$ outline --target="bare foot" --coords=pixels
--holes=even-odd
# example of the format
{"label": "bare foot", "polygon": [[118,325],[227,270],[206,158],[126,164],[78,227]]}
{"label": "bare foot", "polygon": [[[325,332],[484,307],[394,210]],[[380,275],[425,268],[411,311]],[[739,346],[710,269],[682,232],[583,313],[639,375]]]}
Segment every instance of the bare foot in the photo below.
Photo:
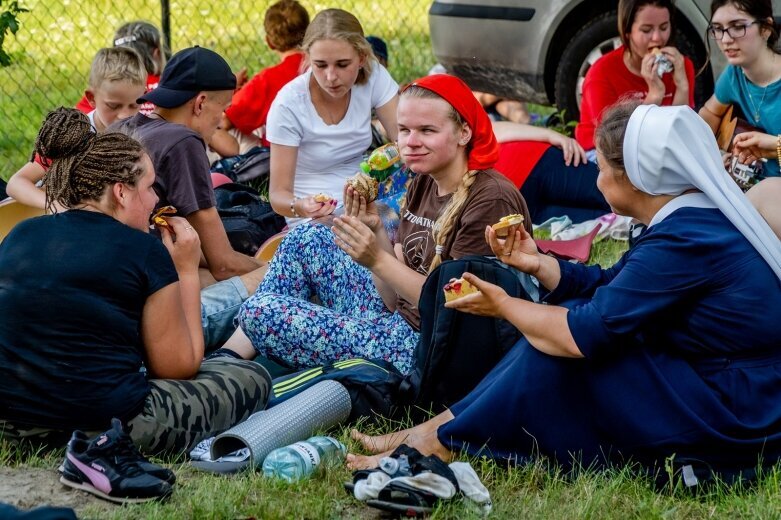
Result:
{"label": "bare foot", "polygon": [[453,419],[453,415],[448,409],[446,411],[419,425],[408,429],[383,435],[372,436],[362,433],[355,429],[351,430],[351,438],[360,443],[365,451],[372,454],[393,450],[402,444],[406,444],[410,445],[409,438],[413,436],[417,436],[421,437],[427,434],[434,432],[442,425]]}
{"label": "bare foot", "polygon": [[360,443],[365,451],[371,454],[375,454],[388,451],[393,450],[405,442],[413,428],[399,432],[395,432],[383,435],[372,436],[362,433],[355,429],[351,430],[350,434],[352,439]]}
{"label": "bare foot", "polygon": [[[453,453],[440,443],[436,431],[436,430],[418,434],[411,434],[406,437],[405,442],[408,446],[416,449],[425,456],[434,454],[447,463],[453,459]],[[346,464],[349,470],[372,469],[377,468],[382,458],[390,455],[394,450],[390,450],[372,455],[358,455],[350,453],[346,458]]]}
{"label": "bare foot", "polygon": [[346,462],[347,468],[354,471],[364,469],[376,469],[379,465],[380,459],[390,455],[393,451],[388,451],[386,452],[370,456],[364,455],[358,455],[350,453],[346,455]]}

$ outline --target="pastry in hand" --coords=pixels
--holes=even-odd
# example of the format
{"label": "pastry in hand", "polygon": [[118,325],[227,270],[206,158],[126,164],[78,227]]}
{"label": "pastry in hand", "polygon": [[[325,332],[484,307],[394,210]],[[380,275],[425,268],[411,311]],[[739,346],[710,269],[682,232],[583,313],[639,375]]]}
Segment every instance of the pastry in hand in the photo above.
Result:
{"label": "pastry in hand", "polygon": [[367,204],[375,200],[378,196],[379,184],[377,180],[361,172],[357,172],[354,176],[347,179],[346,183],[354,189],[360,195],[364,197],[367,203]]}
{"label": "pastry in hand", "polygon": [[479,292],[479,289],[463,278],[452,278],[443,288],[446,302],[452,301],[470,294]]}
{"label": "pastry in hand", "polygon": [[330,202],[333,198],[331,196],[324,193],[319,193],[313,196],[313,198],[315,202],[322,203]]}
{"label": "pastry in hand", "polygon": [[171,227],[168,223],[163,217],[165,215],[172,215],[177,213],[176,207],[171,206],[163,206],[156,211],[151,217],[151,221],[157,228],[166,227],[170,232]]}
{"label": "pastry in hand", "polygon": [[493,225],[492,228],[495,232],[497,237],[502,238],[506,238],[509,234],[510,228],[521,224],[525,221],[523,215],[519,214],[512,214],[501,218],[500,221]]}

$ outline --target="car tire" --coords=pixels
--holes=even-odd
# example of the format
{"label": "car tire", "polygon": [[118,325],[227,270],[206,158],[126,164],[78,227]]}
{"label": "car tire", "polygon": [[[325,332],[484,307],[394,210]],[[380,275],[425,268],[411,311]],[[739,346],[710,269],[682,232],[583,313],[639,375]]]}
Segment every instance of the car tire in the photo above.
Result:
{"label": "car tire", "polygon": [[566,119],[578,121],[580,116],[578,86],[591,64],[585,61],[596,51],[598,55],[603,55],[615,48],[613,41],[616,37],[617,27],[617,15],[613,13],[604,13],[592,19],[577,32],[563,51],[556,68],[555,83],[555,102],[559,110],[564,110]]}
{"label": "car tire", "polygon": [[[604,13],[592,19],[577,32],[563,51],[556,70],[554,91],[556,106],[561,110],[565,110],[565,117],[569,120],[579,120],[580,87],[588,69],[598,57],[605,54],[620,45],[620,39],[616,37],[617,17],[616,13]],[[688,57],[694,62],[695,72],[704,61],[704,52],[693,42],[697,41],[679,29],[676,34],[674,44],[684,56]],[[712,73],[708,70],[696,78],[694,87],[695,107],[701,107],[713,91]]]}

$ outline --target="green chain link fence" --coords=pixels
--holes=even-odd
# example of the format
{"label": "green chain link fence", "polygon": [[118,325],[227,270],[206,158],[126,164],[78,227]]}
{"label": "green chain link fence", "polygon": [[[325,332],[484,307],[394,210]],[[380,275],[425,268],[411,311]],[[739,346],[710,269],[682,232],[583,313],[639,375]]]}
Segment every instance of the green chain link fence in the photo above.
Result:
{"label": "green chain link fence", "polygon": [[[19,16],[20,27],[16,35],[7,37],[4,46],[11,56],[12,66],[0,69],[0,175],[5,180],[29,159],[37,129],[46,113],[57,106],[73,106],[80,98],[85,87],[91,59],[99,48],[110,45],[115,29],[124,22],[140,19],[162,26],[161,0],[26,0],[19,3],[30,11]],[[169,0],[171,49],[175,51],[196,44],[211,48],[223,55],[235,70],[247,67],[251,74],[276,61],[264,42],[263,20],[266,9],[275,0]],[[389,70],[397,81],[404,82],[425,74],[435,61],[430,47],[427,16],[429,2],[418,0],[340,0],[329,3],[300,0],[312,17],[323,8],[337,7],[349,10],[359,18],[366,33],[382,37],[388,44],[390,57]]]}

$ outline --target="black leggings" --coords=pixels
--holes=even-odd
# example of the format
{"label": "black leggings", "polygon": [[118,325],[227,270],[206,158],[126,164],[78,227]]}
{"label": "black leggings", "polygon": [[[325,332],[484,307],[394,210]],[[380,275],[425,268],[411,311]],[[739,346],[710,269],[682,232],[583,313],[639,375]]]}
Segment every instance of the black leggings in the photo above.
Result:
{"label": "black leggings", "polygon": [[555,147],[550,147],[539,160],[520,189],[529,209],[533,222],[539,224],[550,218],[566,215],[575,223],[593,219],[610,212],[611,209],[596,185],[598,169],[595,163],[588,162],[577,167],[565,165],[562,151]]}

